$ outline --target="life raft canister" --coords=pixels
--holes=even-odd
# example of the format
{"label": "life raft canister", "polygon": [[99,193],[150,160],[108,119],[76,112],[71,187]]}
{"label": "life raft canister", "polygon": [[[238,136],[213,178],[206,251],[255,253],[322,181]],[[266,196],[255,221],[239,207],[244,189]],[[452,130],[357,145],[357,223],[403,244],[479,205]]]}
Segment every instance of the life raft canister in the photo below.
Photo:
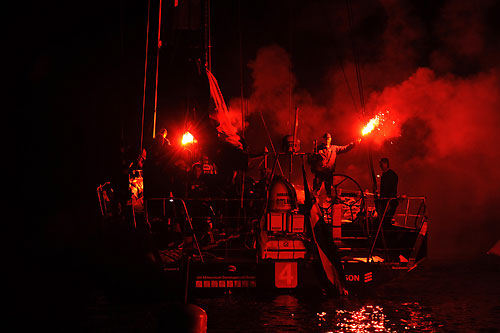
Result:
{"label": "life raft canister", "polygon": [[291,184],[287,180],[282,177],[275,176],[272,182],[270,188],[269,197],[268,212],[287,212],[293,209],[297,209],[297,196],[295,190]]}

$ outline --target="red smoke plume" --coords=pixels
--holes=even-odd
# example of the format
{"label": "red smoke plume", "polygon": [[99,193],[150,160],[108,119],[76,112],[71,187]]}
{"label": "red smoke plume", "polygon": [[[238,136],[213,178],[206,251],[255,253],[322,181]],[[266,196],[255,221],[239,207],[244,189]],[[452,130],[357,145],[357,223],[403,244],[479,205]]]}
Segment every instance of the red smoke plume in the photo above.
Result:
{"label": "red smoke plume", "polygon": [[[500,181],[500,173],[497,167],[500,162],[500,155],[495,143],[500,141],[500,115],[498,111],[500,107],[500,83],[498,70],[494,70],[468,78],[458,78],[452,75],[437,77],[431,69],[421,68],[406,81],[396,86],[386,88],[380,93],[373,93],[368,104],[369,109],[383,106],[387,106],[397,114],[402,125],[400,138],[395,138],[397,145],[391,149],[386,147],[380,147],[379,152],[388,155],[394,168],[401,173],[401,181],[400,188],[402,192],[411,193],[416,191],[427,196],[432,229],[439,238],[439,243],[434,243],[436,251],[435,256],[448,256],[463,250],[470,254],[471,247],[480,247],[473,249],[482,251],[498,237],[498,227],[494,224],[490,230],[484,229],[481,224],[489,225],[496,218],[492,213],[497,201],[500,197],[500,190],[497,185]],[[479,244],[472,246],[477,238],[470,238],[471,232],[484,241],[483,245]]]}
{"label": "red smoke plume", "polygon": [[[485,41],[491,38],[481,20],[491,4],[486,0],[475,8],[454,2],[445,3],[432,28],[444,44],[428,52],[429,63],[436,68],[418,68],[416,64],[422,56],[422,40],[427,32],[412,13],[412,8],[397,1],[383,1],[382,5],[387,14],[387,22],[379,51],[362,64],[366,103],[366,115],[362,117],[352,63],[343,63],[354,97],[354,103],[338,65],[327,71],[325,77],[317,79],[324,82],[323,95],[331,97],[326,101],[318,103],[310,93],[300,88],[300,84],[291,69],[290,56],[280,46],[270,46],[260,49],[250,66],[253,80],[252,92],[245,104],[248,108],[246,138],[250,148],[259,151],[269,145],[258,112],[264,116],[276,146],[280,148],[280,139],[290,132],[294,106],[300,107],[298,138],[302,141],[302,151],[310,151],[312,140],[319,139],[324,132],[333,131],[334,143],[344,144],[360,136],[360,130],[369,118],[381,110],[390,110],[390,124],[368,136],[372,141],[375,166],[380,157],[389,157],[392,167],[400,176],[399,190],[401,194],[427,196],[430,225],[430,256],[443,257],[484,253],[500,236],[500,224],[494,210],[500,195],[499,149],[496,145],[500,140],[500,79],[498,61],[492,62],[493,55],[481,55],[482,49],[495,50]],[[366,149],[358,148],[338,159],[337,172],[349,174],[359,180],[364,188],[371,188],[368,174]],[[240,99],[233,99],[229,105],[235,124],[241,126]],[[468,66],[462,66],[464,57],[483,69],[471,74]],[[446,70],[467,68],[467,74],[452,74]],[[469,9],[472,14],[465,22],[460,21]]]}

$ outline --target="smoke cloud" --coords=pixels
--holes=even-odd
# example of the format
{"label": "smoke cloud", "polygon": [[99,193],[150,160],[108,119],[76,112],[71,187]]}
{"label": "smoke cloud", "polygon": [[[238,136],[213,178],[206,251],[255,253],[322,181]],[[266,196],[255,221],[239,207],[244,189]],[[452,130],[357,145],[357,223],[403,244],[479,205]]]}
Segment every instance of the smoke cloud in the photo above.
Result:
{"label": "smoke cloud", "polygon": [[[387,17],[376,54],[361,63],[366,99],[366,115],[362,116],[352,62],[344,61],[342,69],[332,63],[320,80],[324,83],[321,94],[303,89],[293,69],[290,56],[281,46],[273,45],[261,48],[249,65],[253,78],[252,92],[244,102],[247,112],[245,136],[250,148],[259,152],[269,144],[260,116],[264,118],[274,143],[279,149],[280,139],[287,134],[291,134],[295,107],[299,108],[299,138],[302,142],[302,151],[310,151],[313,139],[319,139],[324,132],[332,131],[335,144],[345,144],[360,136],[360,130],[369,118],[380,111],[388,111],[384,125],[365,140],[364,148],[371,141],[375,164],[380,157],[389,157],[392,167],[400,176],[399,193],[411,196],[426,196],[430,230],[429,252],[432,257],[471,256],[486,252],[500,237],[500,224],[494,210],[500,195],[499,149],[495,146],[500,142],[500,74],[497,61],[492,61],[492,55],[483,56],[484,50],[495,51],[491,45],[492,35],[482,20],[492,1],[485,1],[476,6],[453,2],[446,3],[437,14],[435,22],[425,26],[417,17],[410,6],[397,1],[381,1]],[[358,148],[339,158],[337,172],[349,174],[358,180],[364,188],[371,189],[368,173],[366,149]],[[229,102],[234,125],[241,129],[241,101],[237,98]],[[429,36],[441,40],[435,48],[423,47]],[[347,86],[344,71],[346,73],[353,96]],[[319,95],[329,97],[321,101],[314,97]]]}
{"label": "smoke cloud", "polygon": [[497,167],[500,161],[500,155],[496,143],[500,142],[500,134],[498,130],[500,124],[499,101],[500,83],[498,71],[494,70],[464,79],[453,76],[437,77],[433,71],[427,68],[421,68],[407,80],[396,86],[387,88],[370,96],[369,109],[388,108],[399,121],[387,138],[395,144],[389,146],[386,141],[381,141],[383,129],[373,141],[380,143],[377,153],[388,155],[394,168],[400,173],[400,192],[427,195],[428,201],[430,227],[433,237],[432,248],[434,256],[450,256],[462,250],[461,256],[478,251],[483,251],[498,238],[497,218],[493,212],[496,202],[500,197],[500,191],[497,185],[500,180],[500,173]]}

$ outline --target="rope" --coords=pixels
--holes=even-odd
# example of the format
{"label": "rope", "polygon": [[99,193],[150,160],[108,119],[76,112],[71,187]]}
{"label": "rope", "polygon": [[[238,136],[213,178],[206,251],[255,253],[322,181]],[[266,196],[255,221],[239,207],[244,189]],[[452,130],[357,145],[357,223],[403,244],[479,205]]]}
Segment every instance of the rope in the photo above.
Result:
{"label": "rope", "polygon": [[353,55],[355,65],[356,75],[361,106],[363,117],[365,113],[364,95],[363,91],[362,80],[359,62],[359,59],[355,45],[353,33],[353,19],[352,6],[350,0],[346,0],[347,7],[348,11],[348,18],[352,45]]}
{"label": "rope", "polygon": [[148,52],[149,33],[150,11],[150,0],[148,0],[148,6],[147,27],[146,39],[145,64],[144,78],[143,93],[143,98],[142,113],[141,134],[141,140],[140,151],[142,152],[143,148],[143,144],[144,124],[145,104],[146,96],[146,82],[147,74]]}

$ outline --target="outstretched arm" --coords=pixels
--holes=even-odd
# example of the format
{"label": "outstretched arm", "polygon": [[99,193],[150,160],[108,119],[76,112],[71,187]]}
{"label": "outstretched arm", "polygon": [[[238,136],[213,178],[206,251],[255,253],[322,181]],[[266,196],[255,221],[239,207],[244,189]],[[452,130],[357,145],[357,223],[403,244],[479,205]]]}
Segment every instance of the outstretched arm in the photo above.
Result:
{"label": "outstretched arm", "polygon": [[353,148],[356,144],[356,142],[352,142],[347,145],[343,146],[336,146],[336,150],[337,154],[339,154],[347,152]]}

